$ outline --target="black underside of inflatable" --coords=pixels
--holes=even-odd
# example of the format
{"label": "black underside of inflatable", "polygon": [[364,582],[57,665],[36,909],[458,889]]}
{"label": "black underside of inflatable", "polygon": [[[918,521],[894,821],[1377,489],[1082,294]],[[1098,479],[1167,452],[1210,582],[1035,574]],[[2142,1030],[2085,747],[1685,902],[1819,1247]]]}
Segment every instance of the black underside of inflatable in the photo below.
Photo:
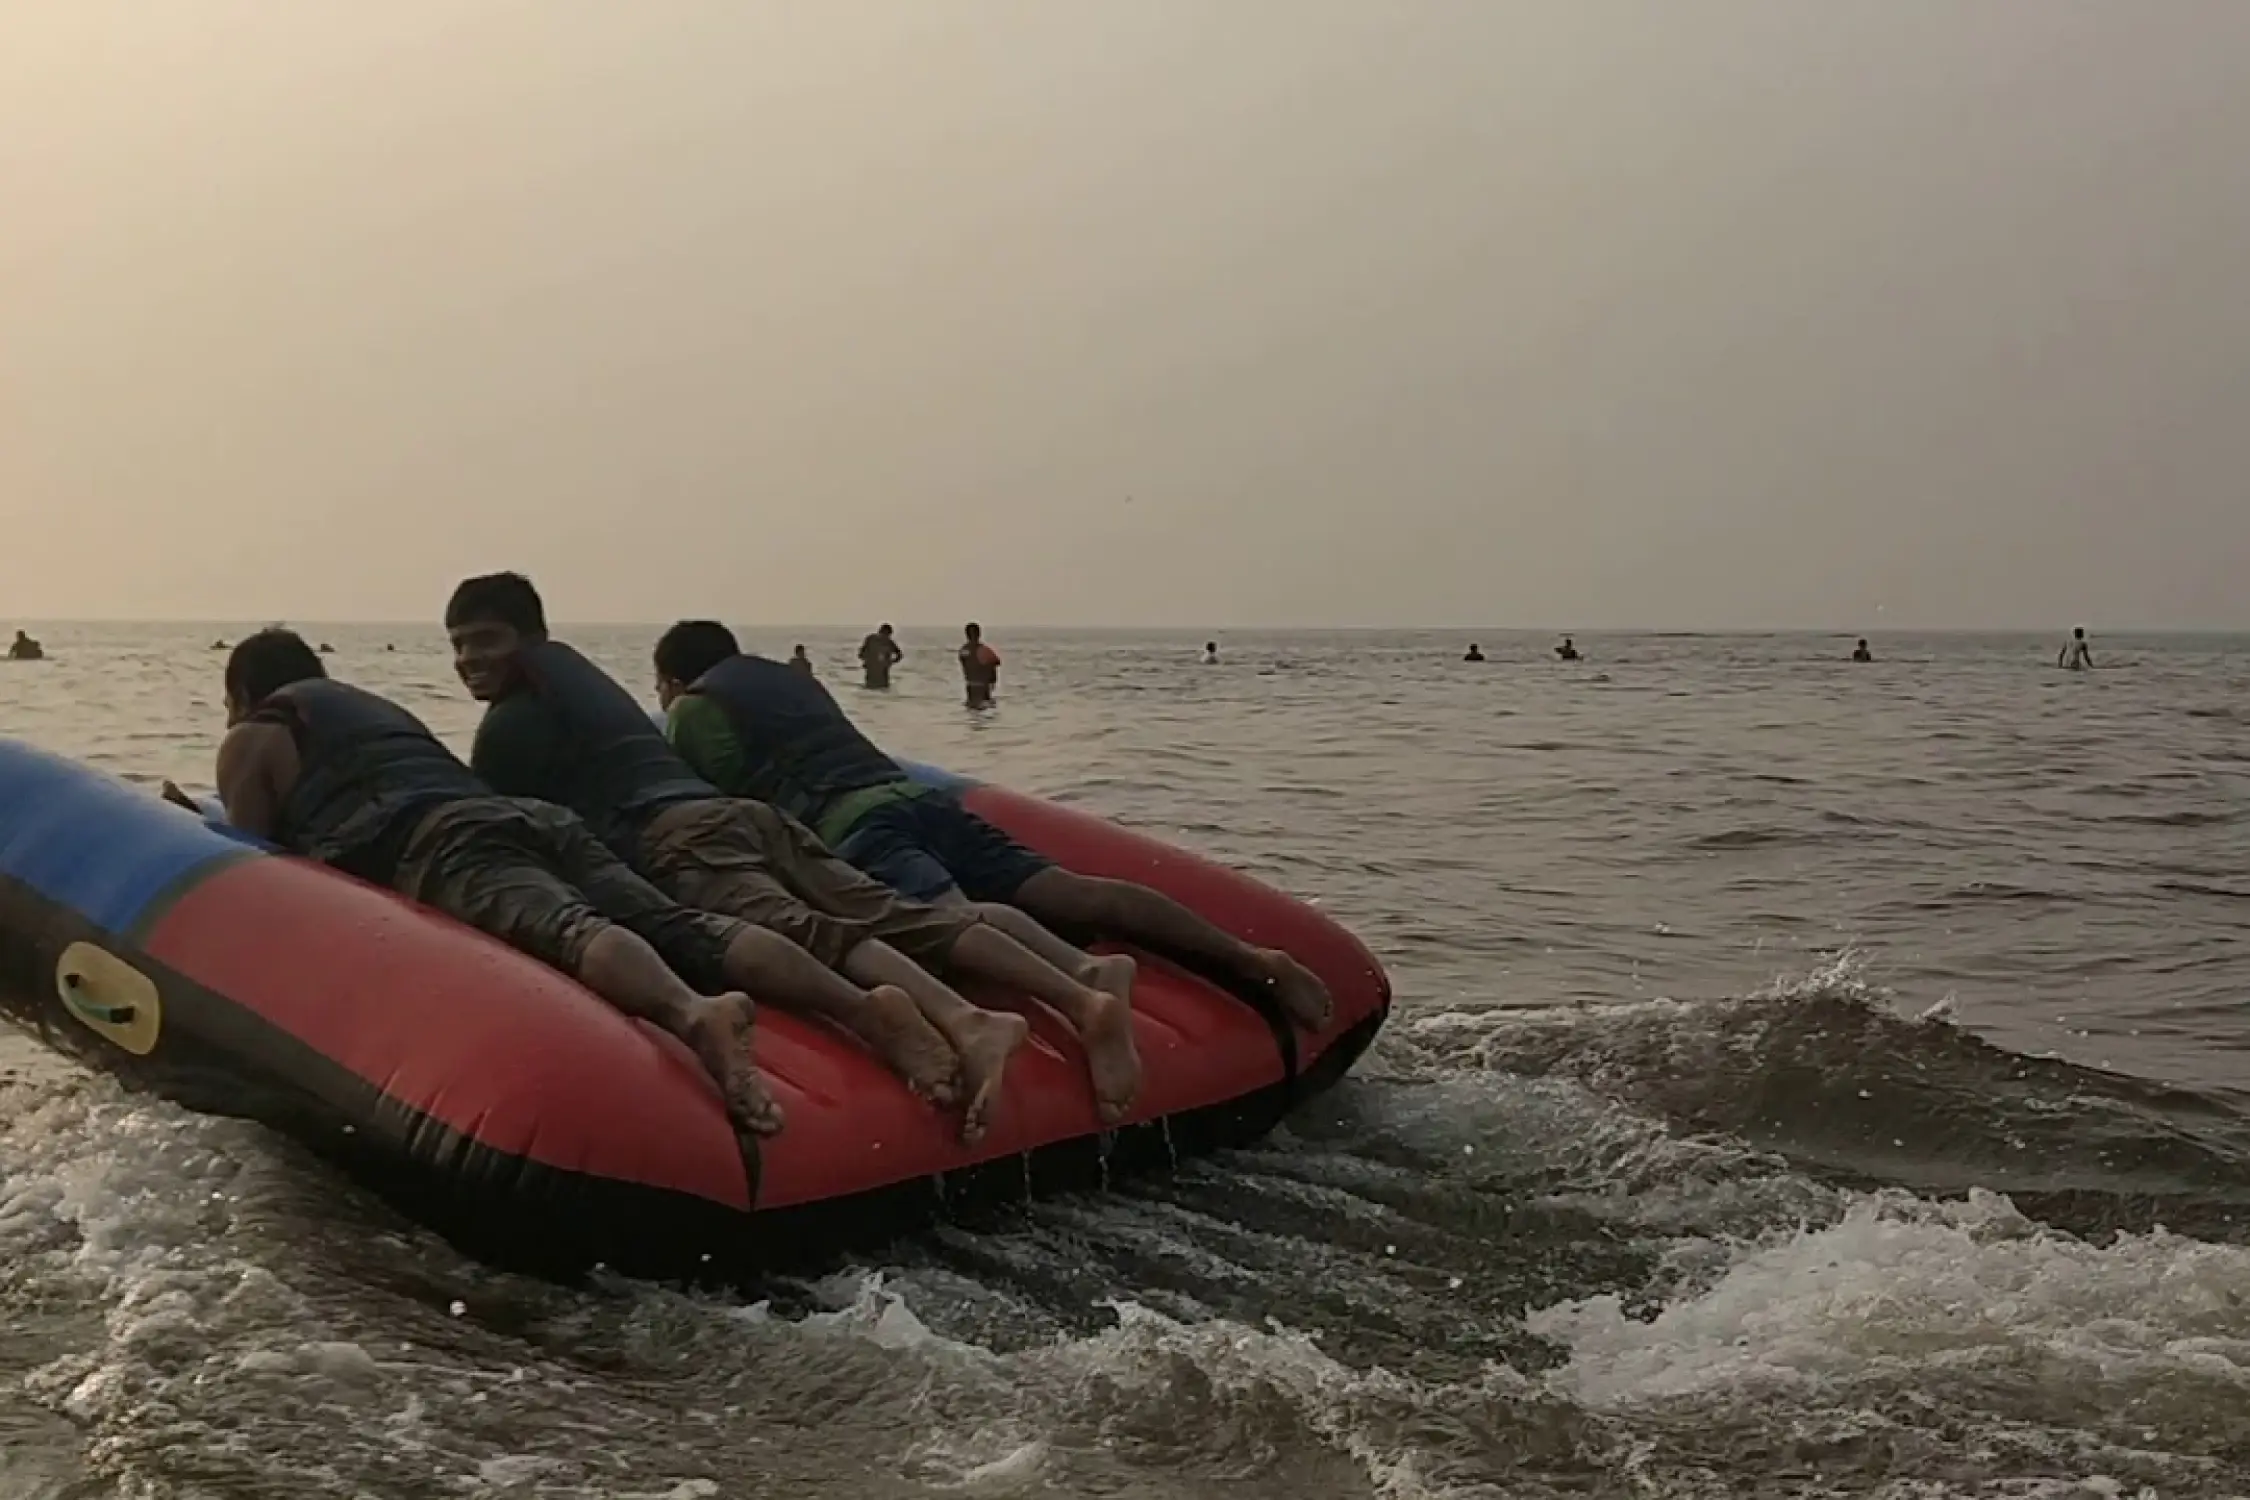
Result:
{"label": "black underside of inflatable", "polygon": [[[809,1268],[941,1222],[981,1223],[1028,1198],[1086,1189],[1262,1137],[1296,1103],[1338,1080],[1370,1045],[1388,1010],[1375,1012],[1338,1039],[1307,1071],[1245,1095],[1099,1137],[1075,1138],[956,1173],[749,1216],[695,1195],[553,1168],[486,1145],[412,1109],[248,1009],[208,990],[19,882],[0,879],[0,1012],[68,1055],[197,1112],[252,1119],[302,1143],[468,1253],[491,1263],[550,1276],[571,1276],[597,1264],[655,1279],[740,1282],[767,1271]],[[157,984],[165,1011],[161,1043],[148,1057],[135,1057],[92,1033],[64,1011],[51,979],[62,951],[75,941],[91,941],[127,957]]]}

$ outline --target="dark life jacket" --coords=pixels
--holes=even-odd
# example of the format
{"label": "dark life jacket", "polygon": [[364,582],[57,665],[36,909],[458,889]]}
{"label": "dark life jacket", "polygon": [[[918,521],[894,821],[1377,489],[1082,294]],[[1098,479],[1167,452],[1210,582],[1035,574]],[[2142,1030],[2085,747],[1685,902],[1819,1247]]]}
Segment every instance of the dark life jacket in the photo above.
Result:
{"label": "dark life jacket", "polygon": [[621,858],[634,859],[641,830],[660,810],[683,803],[713,799],[721,795],[676,753],[645,709],[625,688],[572,647],[549,640],[523,650],[516,658],[528,690],[542,700],[562,727],[562,738],[547,759],[550,785],[502,790],[555,803],[575,811]]}
{"label": "dark life jacket", "polygon": [[280,814],[274,840],[285,848],[378,883],[389,883],[413,827],[435,806],[489,793],[475,775],[412,714],[375,693],[330,679],[316,678],[292,683],[264,699],[249,719],[286,726],[295,742],[300,772]]}
{"label": "dark life jacket", "polygon": [[906,780],[900,768],[856,728],[823,684],[785,665],[756,655],[738,654],[713,666],[687,692],[709,699],[722,710],[742,751],[747,785],[727,788],[730,793],[770,803],[811,826],[819,822],[830,802],[845,793]]}

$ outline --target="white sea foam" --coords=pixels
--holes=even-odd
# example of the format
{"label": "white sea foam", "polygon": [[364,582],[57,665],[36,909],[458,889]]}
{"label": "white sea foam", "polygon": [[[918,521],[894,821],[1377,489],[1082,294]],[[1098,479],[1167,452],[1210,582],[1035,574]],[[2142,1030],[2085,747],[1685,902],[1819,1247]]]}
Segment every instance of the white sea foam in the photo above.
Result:
{"label": "white sea foam", "polygon": [[1963,1202],[1936,1204],[1899,1195],[1867,1196],[1830,1227],[1782,1234],[1749,1248],[1709,1287],[1636,1318],[1614,1294],[1570,1301],[1531,1314],[1527,1327],[1568,1347],[1570,1359],[1551,1379],[1576,1399],[1604,1410],[1705,1392],[1787,1388],[1841,1380],[1910,1379],[1920,1371],[2037,1366],[2043,1377],[2090,1389],[2117,1388],[2144,1402],[2164,1386],[2196,1386],[2215,1400],[2250,1400],[2250,1250],[2178,1238],[2160,1230],[2096,1245],[2033,1226],[2000,1197],[1979,1192]]}
{"label": "white sea foam", "polygon": [[[1432,1189],[1497,1193],[1589,1215],[1656,1258],[1657,1307],[1621,1292],[1554,1303],[1525,1320],[1564,1360],[1543,1376],[1496,1364],[1434,1380],[1333,1353],[1329,1339],[1289,1327],[1291,1305],[1277,1294],[1274,1324],[1179,1314],[1167,1277],[1231,1295],[1257,1270],[1358,1313],[1430,1294],[1349,1249],[1207,1217],[1187,1199],[1076,1201],[1042,1213],[1030,1230],[963,1241],[986,1264],[1052,1273],[1081,1241],[1159,1268],[1151,1293],[1116,1303],[1112,1328],[990,1348],[960,1333],[964,1305],[1003,1315],[1013,1290],[930,1269],[857,1271],[818,1283],[809,1315],[612,1282],[590,1299],[557,1292],[560,1340],[577,1321],[654,1378],[693,1377],[709,1409],[666,1419],[733,1466],[757,1467],[767,1434],[754,1395],[779,1372],[815,1372],[816,1395],[862,1432],[857,1458],[954,1494],[1001,1497],[1080,1488],[1104,1464],[1231,1474],[1286,1455],[1315,1464],[1313,1485],[1401,1500],[1483,1498],[1515,1450],[1493,1436],[1535,1421],[1624,1421],[1570,1438],[1620,1476],[1644,1471],[1652,1494],[1701,1493],[1656,1458],[1635,1459],[1634,1414],[1663,1403],[1711,1402],[1740,1412],[1763,1391],[1844,1405],[1860,1382],[2077,1389],[2140,1405],[2156,1449],[2180,1412],[2236,1409],[2250,1399],[2250,1252],[2155,1233],[2093,1246],[2042,1230],[1989,1196],[1953,1205],[1827,1189],[1733,1142],[1688,1139],[1568,1078],[1530,1079],[1455,1066],[1344,1104],[1315,1130],[1247,1159],[1244,1187],[1275,1178],[1274,1200],[1377,1237],[1408,1195]],[[438,1292],[423,1327],[388,1340],[321,1301],[277,1236],[290,1221],[273,1204],[348,1192],[252,1126],[191,1116],[92,1083],[0,1086],[0,1247],[18,1268],[16,1292],[97,1309],[92,1337],[30,1374],[28,1390],[87,1429],[97,1465],[134,1484],[189,1448],[320,1494],[349,1494],[377,1464],[412,1460],[442,1493],[657,1498],[725,1493],[647,1438],[650,1415],[596,1369],[479,1331],[472,1298]],[[454,1259],[421,1236],[400,1240],[400,1260],[443,1281]],[[576,1438],[556,1449],[523,1441],[535,1415],[566,1412]],[[1410,1146],[1410,1160],[1337,1146],[1337,1130]],[[1983,1494],[2070,1495],[2129,1465],[2104,1463],[2071,1488],[1977,1489]],[[1225,1177],[1224,1164],[1189,1172],[1183,1192]]]}

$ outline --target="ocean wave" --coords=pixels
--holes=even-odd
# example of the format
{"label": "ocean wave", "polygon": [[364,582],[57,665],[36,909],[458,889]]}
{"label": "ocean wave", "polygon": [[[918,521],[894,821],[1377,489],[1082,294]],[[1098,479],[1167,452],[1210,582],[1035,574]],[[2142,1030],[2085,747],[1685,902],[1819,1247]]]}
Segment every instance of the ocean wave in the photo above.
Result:
{"label": "ocean wave", "polygon": [[[1302,1113],[1270,1144],[1097,1196],[1032,1206],[1006,1224],[945,1229],[826,1275],[717,1298],[599,1277],[578,1289],[527,1281],[471,1265],[259,1129],[184,1114],[75,1075],[0,1085],[0,1318],[63,1306],[86,1326],[23,1376],[24,1390],[83,1432],[91,1471],[136,1492],[669,1496],[734,1494],[748,1475],[798,1494],[1337,1494],[1435,1500],[1588,1492],[1870,1494],[1906,1466],[1976,1493],[2032,1475],[2067,1484],[2103,1475],[2190,1493],[2240,1478],[2250,1251],[2170,1221],[2106,1239],[2027,1205],[2044,1181],[2117,1197],[2196,1184],[2221,1199],[2244,1181],[2242,1122],[2223,1101],[1996,1049],[1937,1016],[1898,1016],[1849,958],[1734,999],[1405,1015],[1358,1078]],[[2014,1170],[2023,1193],[1960,1186]]]}

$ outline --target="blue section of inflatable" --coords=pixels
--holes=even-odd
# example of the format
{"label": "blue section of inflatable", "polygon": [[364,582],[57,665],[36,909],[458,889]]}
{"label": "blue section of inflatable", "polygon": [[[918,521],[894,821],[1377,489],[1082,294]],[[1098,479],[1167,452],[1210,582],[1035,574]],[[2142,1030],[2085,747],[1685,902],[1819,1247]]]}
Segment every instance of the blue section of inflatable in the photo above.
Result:
{"label": "blue section of inflatable", "polygon": [[197,872],[243,852],[247,842],[160,803],[153,794],[16,741],[0,739],[0,871],[112,932],[128,932],[159,896],[182,885]]}
{"label": "blue section of inflatable", "polygon": [[895,761],[910,778],[919,784],[958,795],[973,789],[981,783],[927,764],[894,757]]}

